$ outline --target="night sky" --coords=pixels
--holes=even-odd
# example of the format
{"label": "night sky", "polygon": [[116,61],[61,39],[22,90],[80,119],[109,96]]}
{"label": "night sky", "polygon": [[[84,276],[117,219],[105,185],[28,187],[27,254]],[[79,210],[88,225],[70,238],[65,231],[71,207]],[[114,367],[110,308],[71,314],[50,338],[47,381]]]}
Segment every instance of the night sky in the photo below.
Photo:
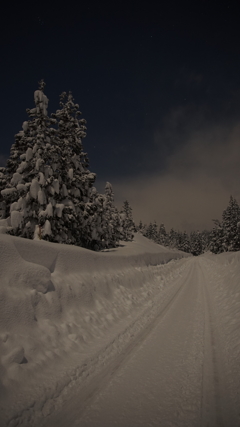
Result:
{"label": "night sky", "polygon": [[201,1],[197,2],[143,2],[115,3],[84,1],[60,3],[28,2],[8,3],[7,10],[1,14],[1,132],[0,157],[1,165],[5,165],[14,136],[21,128],[23,120],[27,120],[26,108],[34,108],[33,93],[38,87],[38,81],[44,77],[46,84],[45,92],[49,100],[49,114],[57,109],[61,92],[71,90],[87,122],[87,137],[82,141],[89,158],[91,171],[97,174],[96,187],[102,193],[106,181],[112,182],[117,207],[127,198],[132,206],[135,221],[164,223],[168,230],[172,226],[178,230],[211,229],[212,219],[219,218],[228,204],[230,193],[240,201],[240,17],[236,2]]}

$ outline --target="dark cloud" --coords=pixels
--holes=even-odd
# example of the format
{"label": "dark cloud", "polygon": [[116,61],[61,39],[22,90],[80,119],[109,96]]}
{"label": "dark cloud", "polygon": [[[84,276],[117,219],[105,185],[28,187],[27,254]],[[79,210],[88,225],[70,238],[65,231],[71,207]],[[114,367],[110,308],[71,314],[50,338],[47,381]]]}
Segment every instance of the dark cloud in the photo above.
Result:
{"label": "dark cloud", "polygon": [[129,199],[134,211],[135,220],[164,222],[168,229],[173,226],[175,228],[189,231],[195,229],[212,229],[212,219],[221,218],[222,211],[226,208],[231,193],[237,200],[240,196],[240,122],[211,124],[207,112],[202,109],[192,109],[188,106],[174,109],[165,117],[164,125],[154,133],[154,143],[157,148],[156,155],[160,158],[164,151],[166,157],[164,169],[143,175],[138,175],[133,178],[113,181],[117,204],[119,207],[125,198]]}

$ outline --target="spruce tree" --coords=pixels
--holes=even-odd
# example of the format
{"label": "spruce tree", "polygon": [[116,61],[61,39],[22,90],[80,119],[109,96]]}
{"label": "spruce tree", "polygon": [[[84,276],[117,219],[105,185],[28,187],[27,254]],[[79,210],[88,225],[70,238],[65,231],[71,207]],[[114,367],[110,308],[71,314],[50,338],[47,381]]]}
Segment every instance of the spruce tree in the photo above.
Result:
{"label": "spruce tree", "polygon": [[152,226],[152,240],[155,242],[159,241],[158,240],[158,229],[156,221],[155,220]]}
{"label": "spruce tree", "polygon": [[217,254],[222,253],[224,250],[223,244],[224,234],[223,226],[219,220],[213,220],[213,221],[215,225],[212,231],[210,232],[210,236],[209,249],[212,253]]}
{"label": "spruce tree", "polygon": [[177,246],[177,233],[172,227],[171,229],[168,236],[168,242],[169,246],[173,248]]}
{"label": "spruce tree", "polygon": [[153,226],[152,222],[150,222],[147,228],[145,233],[145,237],[149,238],[147,239],[152,239],[153,235]]}
{"label": "spruce tree", "polygon": [[158,239],[158,243],[161,245],[165,246],[167,243],[167,235],[165,227],[163,223],[161,223],[159,228]]}
{"label": "spruce tree", "polygon": [[113,191],[112,186],[108,181],[105,187],[105,194],[103,206],[104,210],[103,220],[104,222],[103,226],[104,240],[106,243],[106,247],[115,247],[118,243],[121,237],[120,230],[120,219],[119,214],[114,204],[114,195]]}
{"label": "spruce tree", "polygon": [[61,148],[61,155],[55,167],[58,174],[60,187],[59,194],[59,204],[63,205],[61,220],[62,230],[60,238],[63,238],[70,243],[74,243],[81,246],[90,246],[92,240],[90,223],[91,221],[90,217],[94,211],[90,199],[91,191],[96,175],[88,170],[89,162],[87,155],[83,149],[82,139],[86,136],[86,120],[81,118],[81,113],[79,110],[79,105],[75,103],[71,92],[67,93],[63,92],[60,97],[60,105],[61,109],[57,110],[52,116],[57,122],[58,126],[57,133],[58,141]]}
{"label": "spruce tree", "polygon": [[51,125],[55,125],[55,120],[49,118],[47,112],[48,100],[44,92],[45,84],[43,80],[39,84],[39,89],[34,92],[34,96],[35,108],[26,110],[29,116],[29,120],[23,123],[22,129],[15,137],[15,142],[11,148],[10,155],[6,168],[6,187],[1,192],[6,205],[6,216],[10,215],[12,230],[12,234],[30,238],[37,234],[41,237],[45,237],[51,235],[51,228],[49,220],[53,215],[53,206],[55,205],[54,194],[54,171],[52,164],[60,155],[59,149],[55,141],[56,130]]}
{"label": "spruce tree", "polygon": [[223,247],[224,251],[236,251],[240,250],[240,237],[238,224],[240,221],[240,208],[236,200],[230,195],[230,200],[228,206],[224,211],[222,215],[222,224],[224,237],[223,238]]}
{"label": "spruce tree", "polygon": [[0,219],[2,219],[6,217],[6,202],[5,202],[1,193],[1,191],[5,189],[7,184],[6,177],[6,168],[4,167],[0,167]]}
{"label": "spruce tree", "polygon": [[188,235],[186,231],[184,231],[182,235],[182,241],[181,250],[182,250],[187,253],[190,253],[190,240]]}
{"label": "spruce tree", "polygon": [[120,213],[121,223],[121,239],[127,241],[131,241],[133,238],[135,230],[135,226],[132,215],[132,209],[129,203],[126,199],[126,201],[124,201],[123,207]]}
{"label": "spruce tree", "polygon": [[203,253],[202,249],[202,243],[201,234],[199,231],[195,232],[195,231],[190,234],[190,239],[191,253],[196,256],[197,256]]}

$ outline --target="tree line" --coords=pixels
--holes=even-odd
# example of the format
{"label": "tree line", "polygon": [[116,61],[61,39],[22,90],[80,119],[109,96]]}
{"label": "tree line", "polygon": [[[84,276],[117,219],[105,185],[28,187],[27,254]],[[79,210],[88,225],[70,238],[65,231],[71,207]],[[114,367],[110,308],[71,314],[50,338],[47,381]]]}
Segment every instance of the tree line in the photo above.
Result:
{"label": "tree line", "polygon": [[236,199],[230,196],[229,204],[222,214],[222,221],[217,220],[213,220],[214,226],[211,231],[206,230],[202,231],[194,231],[190,233],[177,231],[172,228],[167,234],[164,224],[157,225],[156,221],[147,225],[140,222],[137,228],[143,235],[157,243],[171,248],[175,248],[194,255],[199,255],[207,251],[217,254],[224,252],[240,250],[240,208]]}
{"label": "tree line", "polygon": [[5,167],[0,168],[0,202],[1,218],[8,219],[8,233],[13,235],[31,239],[42,239],[54,242],[70,244],[96,250],[118,246],[120,240],[132,240],[135,227],[132,216],[132,210],[127,200],[123,203],[123,208],[119,211],[114,204],[114,196],[112,185],[107,181],[104,194],[100,194],[94,186],[96,175],[88,169],[89,163],[87,154],[83,148],[82,140],[86,135],[86,120],[82,118],[79,109],[79,105],[75,103],[72,93],[63,92],[60,96],[60,108],[49,117],[48,112],[48,99],[44,92],[45,82],[41,80],[39,87],[34,93],[35,108],[26,109],[29,119],[23,122],[22,130],[15,135],[15,141],[11,148],[9,158]]}

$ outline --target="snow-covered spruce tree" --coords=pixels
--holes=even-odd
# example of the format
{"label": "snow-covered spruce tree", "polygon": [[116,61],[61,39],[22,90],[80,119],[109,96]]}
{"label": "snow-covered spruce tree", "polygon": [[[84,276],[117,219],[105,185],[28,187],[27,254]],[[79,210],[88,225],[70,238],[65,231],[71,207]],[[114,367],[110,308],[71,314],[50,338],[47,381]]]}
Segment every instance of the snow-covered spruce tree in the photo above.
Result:
{"label": "snow-covered spruce tree", "polygon": [[210,238],[210,231],[206,230],[203,230],[201,233],[202,247],[202,251],[205,252],[209,250]]}
{"label": "snow-covered spruce tree", "polygon": [[144,236],[146,236],[146,231],[148,227],[147,224],[143,224],[141,220],[138,227],[138,231]]}
{"label": "snow-covered spruce tree", "polygon": [[171,228],[169,233],[168,236],[168,243],[169,247],[174,248],[178,247],[177,246],[177,232],[172,228]]}
{"label": "snow-covered spruce tree", "polygon": [[132,209],[129,203],[126,199],[124,202],[122,210],[120,211],[121,225],[121,240],[127,241],[131,241],[133,238],[135,230],[135,226],[132,215]]}
{"label": "snow-covered spruce tree", "polygon": [[146,229],[144,236],[148,238],[148,239],[152,239],[153,235],[153,226],[152,222],[150,222]]}
{"label": "snow-covered spruce tree", "polygon": [[190,240],[188,235],[186,231],[185,230],[182,234],[182,239],[181,250],[187,253],[190,253]]}
{"label": "snow-covered spruce tree", "polygon": [[236,251],[240,250],[240,230],[238,225],[240,221],[240,208],[236,200],[230,195],[230,200],[227,208],[223,212],[222,216],[223,238],[223,251]]}
{"label": "snow-covered spruce tree", "polygon": [[202,241],[201,234],[198,230],[197,232],[193,231],[195,232],[191,232],[190,237],[190,241],[191,253],[196,256],[197,256],[203,253],[202,246]]}
{"label": "snow-covered spruce tree", "polygon": [[108,247],[115,247],[118,243],[121,237],[120,226],[120,215],[117,209],[114,205],[114,195],[113,191],[112,186],[109,182],[107,182],[105,188],[105,199],[104,203],[105,219],[105,232],[106,236],[105,238],[107,246]]}
{"label": "snow-covered spruce tree", "polygon": [[213,221],[215,225],[213,229],[210,233],[209,242],[209,250],[213,253],[218,254],[223,252],[224,250],[223,243],[224,235],[224,231],[221,222],[218,220],[213,220]]}
{"label": "snow-covered spruce tree", "polygon": [[152,240],[157,243],[158,241],[158,227],[156,221],[154,221],[154,223],[152,225]]}
{"label": "snow-covered spruce tree", "polygon": [[158,243],[163,246],[167,244],[167,235],[165,227],[163,223],[161,223],[159,228],[158,237]]}
{"label": "snow-covered spruce tree", "polygon": [[10,215],[10,220],[12,228],[11,234],[29,238],[36,236],[45,238],[51,235],[52,218],[54,214],[53,209],[56,205],[56,200],[55,196],[58,192],[58,183],[56,179],[53,164],[56,163],[61,155],[56,139],[56,130],[51,126],[55,124],[55,119],[50,119],[47,114],[48,100],[44,92],[45,84],[43,80],[39,83],[39,89],[34,92],[35,109],[26,109],[29,116],[29,120],[23,123],[23,130],[18,133],[15,137],[15,142],[12,147],[10,152],[10,156],[6,166],[6,187],[1,192],[6,205],[6,216]]}
{"label": "snow-covered spruce tree", "polygon": [[104,246],[102,241],[103,237],[103,230],[102,226],[103,222],[103,210],[104,196],[98,193],[95,187],[91,187],[90,191],[89,200],[84,207],[84,234],[81,233],[82,235],[83,246],[87,248],[95,250],[101,250]]}
{"label": "snow-covered spruce tree", "polygon": [[88,210],[89,214],[85,227],[89,230],[87,234],[91,235],[91,241],[87,242],[90,249],[99,250],[112,247],[116,247],[121,237],[120,215],[113,203],[114,194],[113,193],[111,183],[106,183],[105,194],[99,194],[95,187],[91,187],[89,203],[88,201],[84,210]]}
{"label": "snow-covered spruce tree", "polygon": [[75,104],[71,92],[67,93],[63,92],[60,97],[60,107],[52,117],[57,120],[58,125],[57,134],[59,146],[61,147],[61,156],[55,166],[55,169],[58,175],[59,185],[59,193],[58,204],[61,211],[59,222],[61,226],[61,234],[58,233],[58,240],[86,247],[91,246],[92,237],[89,217],[93,214],[93,208],[90,199],[91,189],[97,175],[88,170],[89,161],[87,155],[83,150],[82,140],[86,135],[86,123],[85,119],[81,119],[81,113],[79,110],[79,105]]}
{"label": "snow-covered spruce tree", "polygon": [[5,218],[6,216],[6,204],[1,193],[1,191],[5,189],[7,184],[6,177],[6,168],[4,167],[0,167],[0,219]]}
{"label": "snow-covered spruce tree", "polygon": [[184,240],[183,233],[182,233],[178,231],[176,233],[176,245],[175,247],[179,250],[183,250],[184,246]]}

